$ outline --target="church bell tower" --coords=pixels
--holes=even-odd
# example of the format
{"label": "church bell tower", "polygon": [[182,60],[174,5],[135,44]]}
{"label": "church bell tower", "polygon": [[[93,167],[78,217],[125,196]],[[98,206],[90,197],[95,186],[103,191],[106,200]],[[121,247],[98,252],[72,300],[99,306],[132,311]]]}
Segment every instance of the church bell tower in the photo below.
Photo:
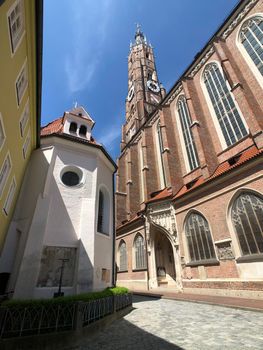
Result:
{"label": "church bell tower", "polygon": [[121,148],[125,147],[132,137],[146,120],[150,114],[156,107],[164,96],[165,94],[165,90],[160,83],[158,79],[153,50],[153,48],[146,38],[141,29],[140,25],[137,25],[134,42],[130,44],[130,50],[128,58],[128,91],[126,101],[126,122],[123,127],[122,140]]}

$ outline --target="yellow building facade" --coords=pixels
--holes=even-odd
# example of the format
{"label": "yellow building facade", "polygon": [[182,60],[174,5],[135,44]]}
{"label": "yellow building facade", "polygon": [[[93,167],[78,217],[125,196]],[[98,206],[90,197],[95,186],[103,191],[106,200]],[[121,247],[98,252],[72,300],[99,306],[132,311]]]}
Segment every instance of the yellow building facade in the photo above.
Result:
{"label": "yellow building facade", "polygon": [[0,257],[8,228],[19,192],[22,181],[31,152],[38,146],[39,140],[41,101],[41,67],[42,45],[42,0],[0,0]]}

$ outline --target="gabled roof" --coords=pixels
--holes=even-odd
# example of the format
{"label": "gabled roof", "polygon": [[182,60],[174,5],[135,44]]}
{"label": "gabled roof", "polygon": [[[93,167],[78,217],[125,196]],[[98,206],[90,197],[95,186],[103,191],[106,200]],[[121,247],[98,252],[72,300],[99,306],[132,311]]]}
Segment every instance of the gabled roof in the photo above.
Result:
{"label": "gabled roof", "polygon": [[90,122],[91,128],[92,129],[95,123],[95,122],[91,117],[89,113],[83,108],[85,107],[79,106],[77,107],[75,107],[69,111],[64,113],[64,117],[66,113],[67,114],[70,114],[78,117],[88,121]]}

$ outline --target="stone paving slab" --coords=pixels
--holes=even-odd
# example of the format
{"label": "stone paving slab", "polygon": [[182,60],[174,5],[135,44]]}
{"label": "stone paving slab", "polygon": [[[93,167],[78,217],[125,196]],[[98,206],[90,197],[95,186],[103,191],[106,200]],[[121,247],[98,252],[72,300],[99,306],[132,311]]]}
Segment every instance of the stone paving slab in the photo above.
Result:
{"label": "stone paving slab", "polygon": [[258,312],[205,304],[193,303],[182,301],[138,296],[134,296],[134,309],[122,319],[116,321],[104,330],[99,332],[91,337],[86,337],[79,340],[76,346],[65,346],[62,350],[131,350],[135,349],[150,350],[223,350],[245,350],[249,349],[258,350],[263,350],[263,314]]}
{"label": "stone paving slab", "polygon": [[196,302],[211,304],[244,309],[260,311],[263,312],[263,299],[252,299],[236,297],[221,296],[205,295],[199,294],[181,293],[162,290],[158,289],[158,291],[138,291],[134,290],[133,292],[135,295],[139,295],[150,296],[160,298],[167,298],[177,300],[182,300]]}

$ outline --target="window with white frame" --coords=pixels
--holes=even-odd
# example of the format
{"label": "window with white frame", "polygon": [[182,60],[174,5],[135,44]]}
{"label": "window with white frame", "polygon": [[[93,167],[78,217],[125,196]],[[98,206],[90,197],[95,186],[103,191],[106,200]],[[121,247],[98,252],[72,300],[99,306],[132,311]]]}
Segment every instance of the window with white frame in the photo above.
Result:
{"label": "window with white frame", "polygon": [[199,166],[199,162],[195,144],[194,141],[191,129],[192,120],[190,114],[185,96],[180,96],[177,103],[177,109],[180,120],[181,127],[184,140],[184,143],[187,155],[189,167],[191,171]]}
{"label": "window with white frame", "polygon": [[0,198],[1,198],[5,186],[11,170],[11,159],[9,154],[8,154],[5,159],[1,168],[0,173]]}
{"label": "window with white frame", "polygon": [[224,137],[225,142],[227,146],[231,146],[239,140],[248,134],[248,133],[241,116],[236,103],[231,93],[229,85],[226,78],[221,71],[217,63],[213,62],[213,63],[208,64],[205,68],[203,75],[204,82],[220,127],[221,130]]}
{"label": "window with white frame", "polygon": [[120,242],[119,249],[119,271],[127,271],[127,251],[126,244],[123,240]]}
{"label": "window with white frame", "polygon": [[1,113],[0,114],[0,151],[4,143],[6,137],[5,134],[3,121]]}
{"label": "window with white frame", "polygon": [[163,159],[163,154],[164,150],[162,134],[161,126],[160,121],[157,124],[157,130],[156,128],[157,136],[157,154],[159,171],[160,181],[161,188],[164,188],[166,185],[166,179],[164,166]]}
{"label": "window with white frame", "polygon": [[241,28],[240,33],[240,40],[243,46],[253,62],[263,77],[263,16],[256,16],[251,18],[244,22]]}
{"label": "window with white frame", "polygon": [[185,227],[185,231],[187,240],[189,255],[191,262],[196,262],[204,260],[215,259],[216,257],[212,237],[208,223],[204,216],[196,212],[192,212],[188,217],[186,221]]}
{"label": "window with white frame", "polygon": [[246,255],[259,254],[263,253],[263,198],[253,193],[245,192],[237,197],[233,204],[231,212],[231,217],[232,221],[238,240],[242,255]]}
{"label": "window with white frame", "polygon": [[16,81],[16,88],[17,102],[19,106],[20,104],[25,92],[28,85],[28,76],[27,69],[27,65],[26,62],[23,66],[22,70],[20,72],[18,77]]}
{"label": "window with white frame", "polygon": [[8,23],[10,36],[12,53],[14,53],[20,42],[20,41],[25,29],[24,23],[23,2],[22,0],[17,0],[9,11],[7,17],[8,15]]}
{"label": "window with white frame", "polygon": [[26,139],[23,145],[22,151],[23,155],[23,158],[26,159],[30,146],[31,137],[30,134],[30,129],[27,135]]}
{"label": "window with white frame", "polygon": [[134,241],[134,251],[135,265],[135,269],[142,269],[146,268],[146,256],[145,245],[145,241],[141,234],[137,234]]}
{"label": "window with white frame", "polygon": [[16,183],[15,178],[13,178],[10,186],[8,192],[4,205],[3,210],[6,215],[7,215],[11,212],[10,211],[12,204],[15,193],[16,187]]}
{"label": "window with white frame", "polygon": [[26,105],[23,111],[19,122],[20,130],[21,137],[23,137],[25,132],[26,126],[28,122],[29,118],[29,101],[27,101]]}

